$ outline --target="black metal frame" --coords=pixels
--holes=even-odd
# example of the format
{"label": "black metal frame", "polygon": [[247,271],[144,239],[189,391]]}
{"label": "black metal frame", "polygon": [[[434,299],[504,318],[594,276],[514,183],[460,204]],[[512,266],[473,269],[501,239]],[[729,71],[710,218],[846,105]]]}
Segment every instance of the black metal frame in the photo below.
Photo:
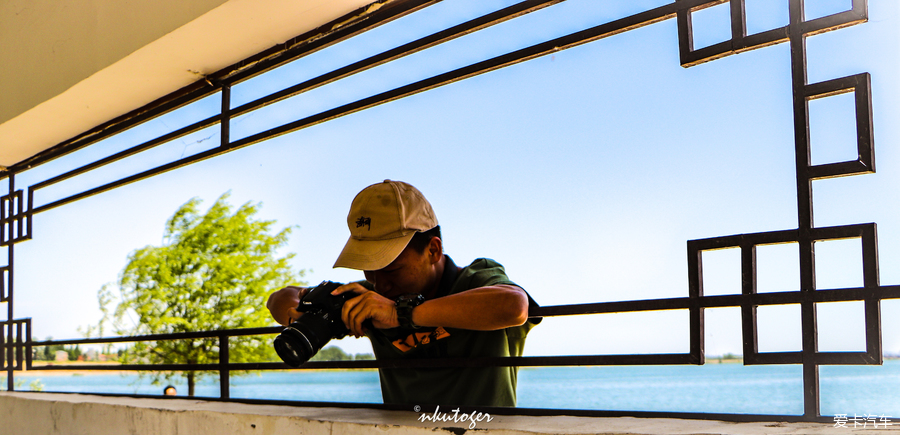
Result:
{"label": "black metal frame", "polygon": [[[683,0],[469,65],[276,127],[236,141],[230,141],[229,124],[234,117],[455,38],[565,0],[528,0],[354,63],[234,108],[230,108],[230,87],[253,76],[427,6],[440,0],[406,0],[385,3],[376,13],[365,15],[362,9],[337,21],[356,16],[355,21],[334,31],[330,24],[213,74],[196,83],[118,119],[113,120],[8,169],[9,193],[0,203],[0,245],[9,247],[8,265],[0,269],[5,277],[0,283],[0,301],[8,303],[8,319],[13,319],[13,245],[31,238],[33,215],[115,188],[300,129],[450,83],[671,18],[677,19],[681,64],[686,67],[749,50],[785,42],[791,46],[798,217],[798,228],[687,241],[689,297],[542,307],[529,314],[544,316],[687,309],[690,317],[690,353],[681,354],[560,356],[398,361],[309,362],[301,368],[352,368],[417,367],[704,364],[704,307],[741,307],[744,364],[803,364],[804,415],[767,415],[492,408],[486,410],[497,414],[671,417],[718,419],[740,421],[832,421],[820,415],[818,367],[824,364],[882,364],[880,300],[900,297],[900,286],[880,286],[878,274],[877,235],[875,223],[815,228],[812,217],[812,180],[875,172],[874,161],[870,78],[867,73],[810,84],[806,76],[806,37],[867,21],[867,0],[853,0],[852,10],[808,21],[803,20],[804,0],[790,0],[790,21],[787,26],[747,36],[744,0]],[[34,342],[31,337],[30,319],[3,321],[1,365],[8,373],[8,390],[13,390],[13,370],[21,370],[23,359],[28,370],[63,370],[69,367],[32,366],[31,348],[55,344],[87,344],[218,337],[222,351],[218,364],[176,365],[80,366],[84,370],[207,370],[220,372],[221,399],[241,402],[311,406],[336,406],[401,409],[390,405],[249,400],[230,399],[228,375],[231,370],[260,370],[287,369],[283,363],[232,363],[228,361],[228,337],[278,333],[279,327],[144,336]],[[89,145],[215,92],[222,92],[222,106],[219,114],[29,187],[27,194],[15,188],[15,174]],[[33,192],[218,123],[222,129],[220,146],[44,205],[35,205]],[[810,159],[808,101],[848,92],[855,92],[858,160],[812,166]],[[821,352],[817,351],[816,303],[838,301],[865,301],[866,352]],[[863,249],[864,285],[858,288],[817,290],[815,283],[815,241],[860,237]],[[803,342],[801,352],[760,353],[757,346],[756,307],[779,304],[800,304]],[[756,246],[780,243],[798,243],[800,256],[800,290],[764,294],[756,291]],[[702,251],[739,247],[742,267],[742,290],[740,295],[703,296]],[[729,2],[732,34],[730,40],[694,50],[691,15],[694,11]]]}

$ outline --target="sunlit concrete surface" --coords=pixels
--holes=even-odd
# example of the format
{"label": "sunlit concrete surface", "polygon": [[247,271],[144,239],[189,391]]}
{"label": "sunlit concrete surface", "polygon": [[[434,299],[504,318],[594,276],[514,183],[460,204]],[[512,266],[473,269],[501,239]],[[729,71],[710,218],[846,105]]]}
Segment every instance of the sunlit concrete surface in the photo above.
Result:
{"label": "sunlit concrete surface", "polygon": [[352,12],[374,0],[162,0],[131,2],[116,0],[73,0],[59,1],[1,0],[0,8],[0,91],[0,165],[9,166],[100,124],[136,109],[218,70]]}
{"label": "sunlit concrete surface", "polygon": [[457,434],[469,433],[510,435],[519,434],[727,434],[745,435],[766,434],[900,434],[900,424],[876,428],[835,428],[832,423],[790,423],[776,422],[738,423],[698,420],[619,418],[493,416],[490,422],[480,421],[471,429],[472,422],[420,422],[420,414],[413,411],[272,406],[213,402],[184,399],[141,399],[68,394],[0,392],[0,434],[79,434],[92,435],[151,434],[158,435],[191,434],[399,434]]}

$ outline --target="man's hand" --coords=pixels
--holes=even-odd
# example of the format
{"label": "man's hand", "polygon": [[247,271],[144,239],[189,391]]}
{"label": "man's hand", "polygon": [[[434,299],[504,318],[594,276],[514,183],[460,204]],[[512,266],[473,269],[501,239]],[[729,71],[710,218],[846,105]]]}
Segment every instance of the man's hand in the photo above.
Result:
{"label": "man's hand", "polygon": [[301,298],[307,294],[310,290],[310,288],[290,286],[281,289],[271,294],[268,299],[266,305],[274,319],[281,325],[286,326],[299,318],[302,313],[297,310]]}
{"label": "man's hand", "polygon": [[398,327],[398,323],[395,302],[373,291],[367,289],[358,283],[349,283],[335,289],[332,294],[337,295],[347,292],[352,292],[360,295],[346,301],[342,309],[342,319],[352,335],[359,337],[365,335],[366,329],[362,324],[365,320],[370,319],[374,327],[380,329],[388,329]]}

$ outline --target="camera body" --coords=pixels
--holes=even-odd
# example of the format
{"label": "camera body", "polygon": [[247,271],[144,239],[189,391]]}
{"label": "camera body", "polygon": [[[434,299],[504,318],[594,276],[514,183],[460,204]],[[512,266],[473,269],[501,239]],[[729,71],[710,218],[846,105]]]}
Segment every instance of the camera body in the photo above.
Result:
{"label": "camera body", "polygon": [[305,314],[285,328],[274,340],[274,347],[280,358],[291,367],[297,367],[306,362],[318,352],[328,341],[345,337],[349,332],[341,319],[342,307],[346,301],[358,295],[350,292],[332,296],[331,292],[343,284],[330,281],[324,281],[309,292],[300,300],[297,310]]}

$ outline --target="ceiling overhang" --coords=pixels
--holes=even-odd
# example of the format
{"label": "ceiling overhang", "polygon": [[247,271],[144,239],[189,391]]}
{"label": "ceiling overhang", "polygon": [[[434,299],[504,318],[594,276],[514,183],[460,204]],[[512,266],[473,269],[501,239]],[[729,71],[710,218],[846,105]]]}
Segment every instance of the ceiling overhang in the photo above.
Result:
{"label": "ceiling overhang", "polygon": [[96,126],[134,110],[195,82],[212,73],[360,9],[374,0],[159,0],[152,2],[122,2],[118,0],[75,0],[64,2],[35,2],[31,0],[8,0],[0,4],[0,53],[0,106],[0,166],[12,166]]}

